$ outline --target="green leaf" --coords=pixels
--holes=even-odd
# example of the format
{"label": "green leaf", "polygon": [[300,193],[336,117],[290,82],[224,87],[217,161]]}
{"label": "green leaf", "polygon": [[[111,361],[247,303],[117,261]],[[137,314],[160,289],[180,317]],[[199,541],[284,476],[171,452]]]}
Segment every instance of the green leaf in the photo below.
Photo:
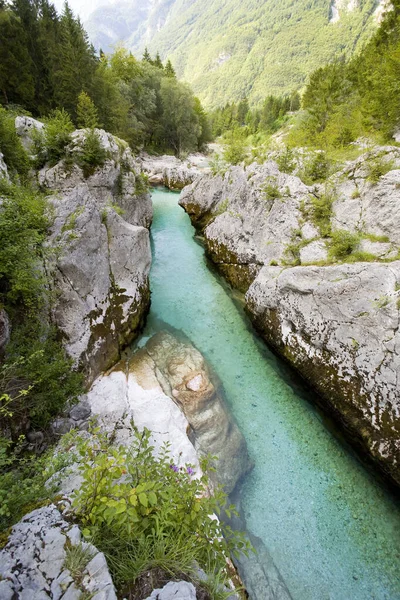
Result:
{"label": "green leaf", "polygon": [[142,492],[142,493],[139,494],[139,500],[142,506],[144,506],[146,509],[148,506],[148,499],[146,494]]}

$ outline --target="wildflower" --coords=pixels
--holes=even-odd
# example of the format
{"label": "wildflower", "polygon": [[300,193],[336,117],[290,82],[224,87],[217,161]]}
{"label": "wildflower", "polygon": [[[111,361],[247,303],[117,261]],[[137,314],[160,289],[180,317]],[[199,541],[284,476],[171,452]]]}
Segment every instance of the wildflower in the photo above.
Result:
{"label": "wildflower", "polygon": [[190,467],[187,468],[187,472],[190,476],[194,475],[194,470]]}
{"label": "wildflower", "polygon": [[173,464],[170,464],[170,468],[175,472],[179,472],[179,467]]}

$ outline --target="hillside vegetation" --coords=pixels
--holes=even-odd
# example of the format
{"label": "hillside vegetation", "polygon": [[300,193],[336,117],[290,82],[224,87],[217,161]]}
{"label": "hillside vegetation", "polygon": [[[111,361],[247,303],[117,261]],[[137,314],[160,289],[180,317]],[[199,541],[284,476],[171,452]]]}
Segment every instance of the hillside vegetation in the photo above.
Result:
{"label": "hillside vegetation", "polygon": [[252,104],[258,104],[268,93],[278,95],[302,88],[309,74],[318,67],[330,61],[339,54],[349,57],[367,41],[376,27],[375,11],[379,3],[375,0],[361,0],[353,11],[341,10],[339,22],[331,22],[332,8],[330,0],[267,0],[260,2],[253,0],[190,0],[159,0],[153,3],[143,0],[132,2],[118,2],[112,6],[97,9],[87,23],[88,30],[96,46],[106,48],[122,39],[135,53],[140,54],[147,44],[152,52],[159,51],[162,58],[170,58],[179,76],[187,80],[208,108],[214,108],[230,101],[238,101],[246,95]]}
{"label": "hillside vegetation", "polygon": [[0,103],[9,108],[27,111],[35,116],[45,117],[54,109],[64,109],[78,126],[77,104],[79,95],[83,92],[88,95],[95,106],[97,116],[91,126],[98,125],[129,142],[133,148],[144,147],[158,151],[170,151],[176,153],[199,149],[208,137],[205,118],[201,105],[187,86],[178,81],[172,68],[164,68],[160,58],[153,60],[148,55],[146,60],[139,61],[121,47],[110,56],[96,54],[81,24],[66,4],[62,15],[58,15],[52,4],[46,0],[35,2],[31,0],[16,0],[9,6],[0,0]]}

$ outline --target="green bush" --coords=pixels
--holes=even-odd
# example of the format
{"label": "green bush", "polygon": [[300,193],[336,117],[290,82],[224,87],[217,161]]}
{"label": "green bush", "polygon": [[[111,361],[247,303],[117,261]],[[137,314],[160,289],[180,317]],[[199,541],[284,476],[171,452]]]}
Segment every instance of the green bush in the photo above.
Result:
{"label": "green bush", "polygon": [[284,151],[280,153],[276,159],[277,164],[280,171],[289,174],[293,173],[296,166],[295,155],[293,150],[286,146]]}
{"label": "green bush", "polygon": [[311,157],[306,160],[302,171],[300,176],[306,184],[309,184],[326,180],[330,173],[331,164],[325,152],[321,151],[313,153]]}
{"label": "green bush", "polygon": [[331,191],[327,191],[320,196],[311,196],[310,199],[312,207],[312,212],[311,217],[314,223],[319,229],[322,237],[328,237],[331,232],[331,228],[332,206],[335,199],[335,194]]}
{"label": "green bush", "polygon": [[228,164],[237,165],[242,162],[246,158],[247,152],[246,144],[244,135],[241,131],[235,130],[227,134],[223,154],[223,158]]}
{"label": "green bush", "polygon": [[268,177],[263,185],[262,190],[265,200],[269,201],[269,200],[273,201],[282,197],[282,195],[277,184],[277,179],[274,177]]}
{"label": "green bush", "polygon": [[46,154],[46,158],[52,166],[66,156],[66,149],[71,140],[71,134],[75,128],[69,114],[63,109],[61,110],[57,109],[52,112],[47,120],[45,125],[44,142]]}
{"label": "green bush", "polygon": [[[80,489],[74,494],[72,507],[77,517],[84,527],[83,533],[106,555],[115,581],[119,587],[133,582],[143,571],[153,566],[167,565],[170,570],[178,572],[192,564],[195,559],[203,569],[212,564],[220,568],[226,568],[226,556],[248,550],[249,546],[242,535],[234,532],[218,520],[211,518],[213,514],[219,515],[223,509],[230,515],[235,508],[227,505],[225,494],[218,488],[212,497],[208,494],[209,481],[206,475],[197,480],[191,464],[180,468],[174,464],[166,444],[156,459],[149,443],[150,432],[146,430],[141,434],[137,432],[131,448],[110,448],[104,436],[99,436],[97,444],[83,442],[80,447],[83,482]],[[202,462],[203,473],[207,468],[207,461]]]}
{"label": "green bush", "polygon": [[366,180],[375,185],[379,182],[380,178],[394,168],[393,161],[385,161],[382,156],[378,156],[373,159],[367,162],[367,173]]}
{"label": "green bush", "polygon": [[328,256],[332,260],[344,260],[352,254],[357,248],[359,244],[360,240],[360,236],[345,230],[338,230],[333,232],[331,236],[332,238],[329,244]]}
{"label": "green bush", "polygon": [[4,159],[11,175],[15,175],[18,174],[24,178],[28,174],[30,163],[28,155],[24,149],[18,136],[15,129],[15,116],[4,109],[0,105],[0,151],[4,154]]}
{"label": "green bush", "polygon": [[103,166],[108,157],[107,151],[103,147],[99,136],[93,128],[86,135],[76,162],[82,168],[85,179],[94,174],[96,168]]}
{"label": "green bush", "polygon": [[0,301],[7,304],[21,304],[28,308],[36,307],[40,301],[43,284],[43,272],[41,268],[42,244],[46,236],[49,223],[46,213],[46,201],[44,196],[28,187],[9,186],[3,189],[4,196],[0,213]]}

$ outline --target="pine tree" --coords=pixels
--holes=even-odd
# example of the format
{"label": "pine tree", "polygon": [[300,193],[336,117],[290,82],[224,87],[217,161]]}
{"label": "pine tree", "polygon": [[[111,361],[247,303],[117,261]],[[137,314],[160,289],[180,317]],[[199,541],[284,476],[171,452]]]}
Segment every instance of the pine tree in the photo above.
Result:
{"label": "pine tree", "polygon": [[164,68],[164,66],[161,60],[159,53],[157,52],[155,60],[153,62],[154,66],[158,68],[163,70]]}
{"label": "pine tree", "polygon": [[152,62],[151,56],[149,52],[147,46],[143,54],[142,60],[151,64],[153,64],[153,60]]}
{"label": "pine tree", "polygon": [[171,62],[169,58],[164,69],[166,76],[172,78],[176,78],[176,74]]}
{"label": "pine tree", "polygon": [[89,95],[86,92],[82,91],[78,98],[77,111],[77,124],[79,128],[89,128],[93,129],[98,126],[98,112],[96,107]]}

